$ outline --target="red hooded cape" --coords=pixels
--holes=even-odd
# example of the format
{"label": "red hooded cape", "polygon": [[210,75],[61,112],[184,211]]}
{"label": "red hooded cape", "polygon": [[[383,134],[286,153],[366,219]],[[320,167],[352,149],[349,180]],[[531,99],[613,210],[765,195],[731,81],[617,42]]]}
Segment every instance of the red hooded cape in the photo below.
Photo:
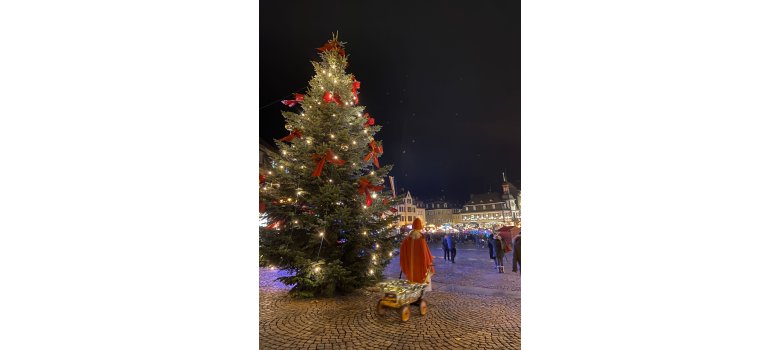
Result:
{"label": "red hooded cape", "polygon": [[425,283],[426,275],[429,269],[432,275],[435,271],[433,265],[433,258],[423,235],[416,239],[412,238],[412,234],[410,234],[401,242],[400,253],[400,262],[402,271],[409,281],[416,283]]}

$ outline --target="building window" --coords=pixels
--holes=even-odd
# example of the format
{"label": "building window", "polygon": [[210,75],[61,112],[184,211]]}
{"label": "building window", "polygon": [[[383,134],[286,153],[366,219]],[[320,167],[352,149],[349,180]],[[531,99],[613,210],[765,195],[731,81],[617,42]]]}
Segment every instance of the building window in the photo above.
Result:
{"label": "building window", "polygon": [[413,212],[413,208],[411,207],[407,207],[407,212]]}
{"label": "building window", "polygon": [[412,216],[407,216],[407,221],[413,221]]}
{"label": "building window", "polygon": [[496,209],[496,204],[493,204],[492,207],[492,209]]}

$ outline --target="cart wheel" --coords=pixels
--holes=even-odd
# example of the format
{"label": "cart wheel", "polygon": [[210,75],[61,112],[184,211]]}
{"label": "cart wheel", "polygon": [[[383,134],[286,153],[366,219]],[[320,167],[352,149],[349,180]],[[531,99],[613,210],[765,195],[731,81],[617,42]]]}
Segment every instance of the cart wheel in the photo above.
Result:
{"label": "cart wheel", "polygon": [[405,322],[409,320],[411,313],[409,305],[404,305],[403,307],[399,309],[399,311],[401,318],[402,321]]}
{"label": "cart wheel", "polygon": [[381,303],[381,299],[377,304],[376,309],[377,314],[381,316],[385,315],[387,310],[386,309]]}
{"label": "cart wheel", "polygon": [[421,299],[419,305],[420,313],[421,315],[425,315],[427,313],[428,309],[427,305],[427,301],[423,299]]}

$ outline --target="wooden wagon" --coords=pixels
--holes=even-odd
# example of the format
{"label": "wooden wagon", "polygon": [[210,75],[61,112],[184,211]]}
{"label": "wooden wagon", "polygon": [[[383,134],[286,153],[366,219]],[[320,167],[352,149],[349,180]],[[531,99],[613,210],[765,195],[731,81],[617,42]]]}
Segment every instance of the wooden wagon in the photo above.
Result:
{"label": "wooden wagon", "polygon": [[382,289],[384,296],[378,302],[376,308],[377,314],[381,315],[385,315],[388,308],[392,308],[397,309],[402,321],[408,321],[411,315],[411,306],[418,306],[421,315],[427,314],[427,302],[423,298],[424,290],[428,285],[424,283],[414,283],[403,280],[396,280],[380,283],[379,285]]}

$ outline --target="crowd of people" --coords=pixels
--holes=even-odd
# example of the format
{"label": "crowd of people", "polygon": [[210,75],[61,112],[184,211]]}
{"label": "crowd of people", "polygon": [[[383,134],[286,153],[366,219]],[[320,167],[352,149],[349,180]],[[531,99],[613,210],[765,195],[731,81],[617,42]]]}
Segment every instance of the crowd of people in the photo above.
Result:
{"label": "crowd of people", "polygon": [[470,241],[477,247],[482,248],[487,246],[490,258],[493,262],[493,268],[499,273],[504,273],[504,263],[509,253],[512,266],[512,272],[520,273],[520,248],[521,244],[519,228],[515,228],[509,231],[488,232],[484,235],[456,233],[446,233],[442,236],[438,236],[432,233],[422,233],[422,223],[419,219],[415,219],[412,231],[402,240],[400,252],[401,269],[409,281],[428,284],[428,290],[430,290],[431,278],[435,272],[433,260],[428,243],[432,243],[440,238],[445,260],[454,264],[458,245]]}
{"label": "crowd of people", "polygon": [[[507,239],[507,235],[502,235],[498,232],[485,234],[485,239],[472,235],[471,239],[477,247],[488,247],[490,259],[494,261],[494,268],[500,273],[504,273],[504,262],[507,254],[511,252],[510,260],[512,265],[512,271],[519,273],[520,261],[520,233],[512,235],[511,241]],[[459,237],[448,233],[443,236],[441,240],[441,245],[445,260],[455,264],[455,258],[457,251],[457,244],[470,240],[467,238]],[[429,243],[434,239],[426,237]]]}

